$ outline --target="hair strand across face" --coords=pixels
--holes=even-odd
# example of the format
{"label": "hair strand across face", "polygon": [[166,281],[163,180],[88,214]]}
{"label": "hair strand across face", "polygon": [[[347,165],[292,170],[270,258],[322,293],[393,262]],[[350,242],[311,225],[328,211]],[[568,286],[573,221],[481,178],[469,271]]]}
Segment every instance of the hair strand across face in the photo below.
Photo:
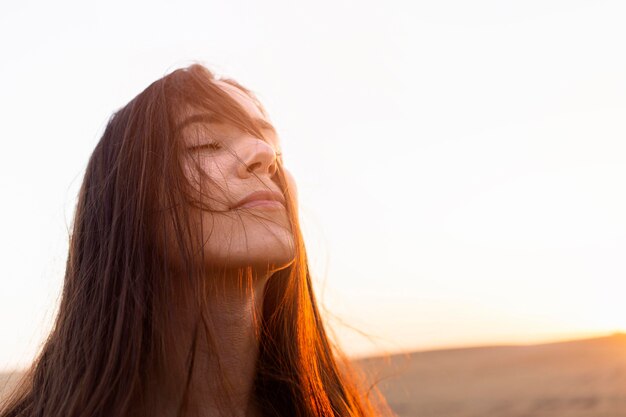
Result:
{"label": "hair strand across face", "polygon": [[[175,415],[185,416],[189,400],[187,396],[200,340],[212,349],[217,345],[204,294],[220,290],[217,269],[209,270],[202,249],[206,243],[190,214],[190,202],[198,201],[197,188],[186,173],[183,162],[187,151],[180,138],[180,117],[211,117],[258,138],[265,138],[269,127],[249,114],[217,84],[216,76],[198,64],[174,71],[153,83],[112,116],[91,156],[79,194],[72,227],[61,302],[55,325],[36,360],[18,387],[1,407],[0,417],[52,416],[77,417],[132,416],[156,415],[151,408],[151,382],[167,367],[171,331],[177,322],[178,306],[185,306],[195,318],[188,349],[186,374],[171,376],[168,383],[179,402]],[[285,197],[287,213],[294,240],[294,261],[271,276],[264,291],[262,313],[258,319],[259,354],[254,382],[254,399],[265,416],[373,416],[390,412],[376,390],[366,393],[359,377],[342,352],[329,341],[314,295],[303,238],[299,227],[296,198],[279,158],[274,179]],[[237,285],[249,293],[253,274],[249,268],[241,268]],[[250,91],[231,80],[222,80],[235,87],[261,106]],[[225,412],[227,415],[229,388],[224,386]],[[192,110],[203,116],[185,113]],[[216,277],[207,281],[207,274]]]}

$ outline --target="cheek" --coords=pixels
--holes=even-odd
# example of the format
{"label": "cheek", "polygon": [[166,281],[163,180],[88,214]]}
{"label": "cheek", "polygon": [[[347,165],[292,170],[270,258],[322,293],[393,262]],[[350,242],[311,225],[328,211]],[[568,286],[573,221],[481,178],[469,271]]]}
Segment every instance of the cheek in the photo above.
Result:
{"label": "cheek", "polygon": [[191,187],[191,195],[192,201],[204,208],[210,210],[223,211],[228,209],[231,202],[228,193],[229,188],[228,185],[229,180],[228,176],[231,170],[230,163],[226,158],[213,158],[206,157],[202,158],[198,158],[186,165],[185,170],[186,179]]}

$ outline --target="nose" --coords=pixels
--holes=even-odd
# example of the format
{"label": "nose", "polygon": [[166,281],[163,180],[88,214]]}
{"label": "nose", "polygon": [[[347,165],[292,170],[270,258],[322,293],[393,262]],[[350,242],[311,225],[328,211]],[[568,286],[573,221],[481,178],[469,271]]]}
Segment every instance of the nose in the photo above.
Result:
{"label": "nose", "polygon": [[238,173],[241,178],[247,178],[254,174],[267,174],[272,177],[276,172],[277,168],[276,157],[276,153],[270,144],[257,138],[253,143],[247,145],[243,153],[242,162],[238,168]]}

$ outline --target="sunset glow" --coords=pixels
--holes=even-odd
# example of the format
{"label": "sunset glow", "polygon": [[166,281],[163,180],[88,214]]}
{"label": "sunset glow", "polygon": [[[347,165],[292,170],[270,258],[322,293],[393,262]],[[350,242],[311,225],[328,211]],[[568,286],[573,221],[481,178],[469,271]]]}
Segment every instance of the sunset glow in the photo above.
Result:
{"label": "sunset glow", "polygon": [[123,3],[98,6],[38,2],[36,9],[15,1],[0,18],[0,34],[3,38],[0,77],[3,81],[0,168],[3,201],[0,218],[2,266],[0,301],[0,369],[22,368],[32,360],[52,323],[62,285],[67,249],[67,236],[84,167],[110,115],[155,79],[195,60],[250,87],[264,104],[280,137],[284,161],[298,182],[300,215],[317,292],[327,319],[348,354],[357,356],[454,346],[536,342],[626,332],[626,140],[626,57],[623,53],[625,2],[542,1],[510,2],[453,0],[442,2],[392,2],[384,7],[370,2],[331,2],[293,3],[285,1],[169,4],[148,2]]}

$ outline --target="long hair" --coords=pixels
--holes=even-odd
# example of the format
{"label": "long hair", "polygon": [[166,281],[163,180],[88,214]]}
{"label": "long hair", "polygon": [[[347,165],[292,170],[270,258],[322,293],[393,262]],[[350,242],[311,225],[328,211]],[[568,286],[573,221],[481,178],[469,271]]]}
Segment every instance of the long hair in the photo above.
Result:
{"label": "long hair", "polygon": [[[148,415],[148,405],[143,397],[152,369],[167,362],[165,339],[174,320],[170,310],[173,294],[203,294],[197,288],[208,283],[199,278],[206,271],[198,258],[197,238],[188,213],[189,201],[195,201],[194,188],[181,167],[182,149],[176,121],[181,109],[190,107],[210,111],[224,121],[263,138],[263,130],[237,102],[215,84],[216,78],[206,67],[196,64],[175,71],[156,81],[112,116],[89,161],[79,194],[70,236],[70,245],[59,312],[52,330],[39,355],[0,411],[0,417],[91,417]],[[298,221],[295,198],[279,160],[276,180],[285,196],[295,244],[295,258],[289,266],[273,274],[267,282],[259,325],[259,353],[254,381],[254,399],[266,416],[372,416],[390,412],[376,387],[367,387],[361,375],[326,334],[313,291],[305,248]],[[189,373],[193,365],[196,339],[212,333],[201,300],[197,300],[199,330],[189,348]],[[187,279],[175,283],[169,259],[179,259],[179,269]],[[189,387],[182,384],[177,415],[185,415],[185,390]],[[262,108],[251,92],[232,80],[225,79],[254,100]]]}

